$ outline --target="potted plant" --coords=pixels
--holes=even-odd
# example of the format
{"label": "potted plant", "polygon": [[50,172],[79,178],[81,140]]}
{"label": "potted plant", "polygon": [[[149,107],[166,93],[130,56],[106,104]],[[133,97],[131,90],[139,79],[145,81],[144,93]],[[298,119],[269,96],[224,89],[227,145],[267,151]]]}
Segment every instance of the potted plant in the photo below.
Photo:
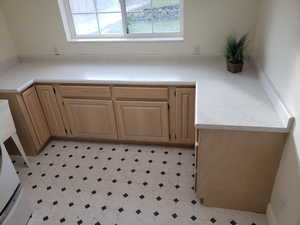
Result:
{"label": "potted plant", "polygon": [[244,56],[246,48],[247,48],[248,34],[244,34],[239,40],[235,37],[234,36],[230,36],[227,40],[226,48],[225,52],[225,56],[227,63],[227,68],[229,72],[234,73],[238,73],[242,71],[244,63]]}

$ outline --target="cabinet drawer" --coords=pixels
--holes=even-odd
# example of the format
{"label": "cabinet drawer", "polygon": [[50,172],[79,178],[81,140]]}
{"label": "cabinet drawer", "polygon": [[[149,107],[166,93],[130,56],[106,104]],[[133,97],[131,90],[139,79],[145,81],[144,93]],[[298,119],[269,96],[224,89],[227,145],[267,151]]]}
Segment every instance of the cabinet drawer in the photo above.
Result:
{"label": "cabinet drawer", "polygon": [[63,86],[59,86],[59,88],[61,96],[66,97],[89,98],[110,98],[111,96],[111,94],[110,87],[104,86],[65,86],[61,85]]}
{"label": "cabinet drawer", "polygon": [[136,99],[155,100],[167,100],[168,98],[168,88],[164,88],[146,87],[114,87],[113,90],[113,97],[117,98],[118,99]]}

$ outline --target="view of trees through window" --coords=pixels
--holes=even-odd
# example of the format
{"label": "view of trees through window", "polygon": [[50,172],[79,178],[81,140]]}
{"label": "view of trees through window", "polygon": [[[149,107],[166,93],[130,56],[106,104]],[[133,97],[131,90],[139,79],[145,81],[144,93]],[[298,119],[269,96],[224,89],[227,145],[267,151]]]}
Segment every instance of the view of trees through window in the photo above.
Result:
{"label": "view of trees through window", "polygon": [[113,35],[147,34],[158,34],[179,33],[181,29],[181,20],[180,16],[181,6],[181,0],[68,0],[71,14],[73,21],[75,32],[77,36],[90,36]]}

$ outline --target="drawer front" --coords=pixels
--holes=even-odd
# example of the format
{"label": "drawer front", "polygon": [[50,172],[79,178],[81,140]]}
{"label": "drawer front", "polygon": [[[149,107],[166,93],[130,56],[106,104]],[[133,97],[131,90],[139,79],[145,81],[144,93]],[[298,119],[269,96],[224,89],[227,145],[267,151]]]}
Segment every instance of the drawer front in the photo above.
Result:
{"label": "drawer front", "polygon": [[164,88],[146,87],[114,87],[113,90],[113,97],[119,99],[132,99],[157,100],[167,100],[168,98],[168,88]]}
{"label": "drawer front", "polygon": [[66,86],[60,85],[59,88],[61,96],[66,97],[86,98],[111,98],[111,92],[110,87],[104,86]]}

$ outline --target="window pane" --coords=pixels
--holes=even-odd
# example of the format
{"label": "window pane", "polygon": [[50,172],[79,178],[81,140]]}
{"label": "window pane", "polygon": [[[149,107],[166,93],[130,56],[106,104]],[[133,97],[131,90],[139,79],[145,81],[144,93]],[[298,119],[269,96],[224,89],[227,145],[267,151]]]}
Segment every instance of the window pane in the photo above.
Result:
{"label": "window pane", "polygon": [[127,17],[128,23],[129,33],[152,33],[152,11],[150,10],[143,10],[145,11],[134,13],[127,13]]}
{"label": "window pane", "polygon": [[150,9],[151,7],[151,0],[125,0],[126,6],[126,10],[127,12],[140,11],[146,9]]}
{"label": "window pane", "polygon": [[70,6],[72,13],[86,13],[95,12],[95,6],[93,0],[69,0],[70,4]]}
{"label": "window pane", "polygon": [[179,10],[166,8],[163,10],[154,10],[153,15],[153,32],[156,33],[176,33],[180,32],[180,14]]}
{"label": "window pane", "polygon": [[77,14],[73,15],[75,30],[77,35],[95,35],[99,34],[99,32],[96,14]]}
{"label": "window pane", "polygon": [[97,10],[100,12],[121,12],[121,8],[120,5],[119,0],[97,0]]}
{"label": "window pane", "polygon": [[121,34],[123,29],[122,28],[122,17],[121,13],[105,13],[103,14],[98,14],[99,22],[100,26],[100,30],[101,34]]}

